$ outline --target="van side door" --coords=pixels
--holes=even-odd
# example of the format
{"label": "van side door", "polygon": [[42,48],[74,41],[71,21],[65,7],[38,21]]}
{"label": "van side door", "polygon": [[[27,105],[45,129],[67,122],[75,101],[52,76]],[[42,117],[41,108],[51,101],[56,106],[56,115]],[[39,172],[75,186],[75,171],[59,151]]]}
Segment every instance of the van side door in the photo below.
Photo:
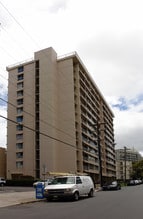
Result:
{"label": "van side door", "polygon": [[80,195],[83,195],[84,193],[84,186],[82,181],[80,177],[78,175],[76,178],[76,185]]}

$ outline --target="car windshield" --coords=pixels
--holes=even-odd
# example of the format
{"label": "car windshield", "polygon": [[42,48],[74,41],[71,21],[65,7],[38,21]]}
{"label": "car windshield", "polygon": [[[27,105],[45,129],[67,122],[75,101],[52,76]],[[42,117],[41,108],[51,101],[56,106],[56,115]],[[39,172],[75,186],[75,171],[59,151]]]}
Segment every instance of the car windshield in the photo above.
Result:
{"label": "car windshield", "polygon": [[115,181],[114,181],[110,184],[115,185],[118,183]]}
{"label": "car windshield", "polygon": [[54,178],[50,178],[46,180],[46,182],[51,183],[53,179]]}
{"label": "car windshield", "polygon": [[63,184],[75,184],[75,177],[57,177],[53,179],[50,183],[50,185]]}

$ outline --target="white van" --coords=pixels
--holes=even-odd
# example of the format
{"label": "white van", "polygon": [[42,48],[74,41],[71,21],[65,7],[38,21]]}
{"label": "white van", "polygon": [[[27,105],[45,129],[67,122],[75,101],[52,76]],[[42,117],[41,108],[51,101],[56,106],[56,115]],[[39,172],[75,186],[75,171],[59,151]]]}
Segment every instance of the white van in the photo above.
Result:
{"label": "white van", "polygon": [[70,197],[74,200],[76,201],[78,200],[80,196],[87,195],[90,197],[93,197],[94,193],[94,185],[92,180],[90,176],[84,176],[68,175],[70,176],[65,176],[55,177],[51,182],[51,183],[44,188],[44,197],[48,199],[46,200],[50,200],[54,198]]}

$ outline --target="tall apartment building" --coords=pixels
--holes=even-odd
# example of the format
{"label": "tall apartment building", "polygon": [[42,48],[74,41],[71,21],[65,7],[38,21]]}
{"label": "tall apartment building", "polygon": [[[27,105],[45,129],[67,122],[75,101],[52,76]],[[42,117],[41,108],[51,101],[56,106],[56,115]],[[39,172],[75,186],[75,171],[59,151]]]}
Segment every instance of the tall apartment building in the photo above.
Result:
{"label": "tall apartment building", "polygon": [[[17,178],[21,176],[32,176],[35,178],[41,178],[46,174],[53,172],[84,173],[90,174],[96,182],[99,176],[99,169],[102,169],[102,177],[106,178],[115,177],[115,159],[114,140],[113,119],[114,115],[79,57],[76,52],[62,57],[58,57],[55,51],[51,47],[40,51],[35,52],[33,60],[7,67],[9,74],[8,99],[8,119],[7,156],[7,175],[8,179]],[[101,159],[99,159],[99,148],[101,153]],[[99,128],[97,131],[97,122]],[[99,161],[101,161],[101,166]]]}
{"label": "tall apartment building", "polygon": [[135,162],[143,159],[142,158],[142,157],[140,153],[134,149],[132,149],[124,147],[124,149],[117,149],[115,150],[116,156],[116,160],[122,161],[126,161],[124,160],[129,161]]}
{"label": "tall apartment building", "polygon": [[143,159],[139,152],[133,149],[128,148],[124,147],[123,149],[117,149],[115,150],[116,158],[116,178],[120,180],[129,180],[131,177],[132,170],[132,166],[133,162],[139,161],[139,160]]}

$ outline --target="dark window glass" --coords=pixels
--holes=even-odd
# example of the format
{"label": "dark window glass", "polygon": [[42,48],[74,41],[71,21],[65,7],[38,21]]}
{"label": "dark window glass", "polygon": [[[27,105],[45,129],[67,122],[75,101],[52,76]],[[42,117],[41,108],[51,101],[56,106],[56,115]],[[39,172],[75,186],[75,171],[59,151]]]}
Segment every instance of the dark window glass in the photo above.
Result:
{"label": "dark window glass", "polygon": [[25,71],[24,70],[24,66],[20,66],[19,68],[18,66],[18,73]]}
{"label": "dark window glass", "polygon": [[17,102],[18,106],[19,105],[23,104],[23,99],[18,99]]}
{"label": "dark window glass", "polygon": [[19,152],[17,153],[16,154],[16,158],[23,158],[23,152]]}
{"label": "dark window glass", "polygon": [[23,149],[23,143],[16,143],[16,148],[19,149]]}
{"label": "dark window glass", "polygon": [[17,93],[17,97],[23,96],[23,90],[19,91]]}
{"label": "dark window glass", "polygon": [[24,75],[22,74],[18,75],[17,78],[18,82],[19,80],[23,80],[24,79]]}
{"label": "dark window glass", "polygon": [[23,130],[23,125],[19,124],[16,126],[17,131],[19,131]]}
{"label": "dark window glass", "polygon": [[36,68],[39,68],[39,60],[37,60],[35,64]]}
{"label": "dark window glass", "polygon": [[23,107],[19,107],[21,108],[17,108],[17,114],[21,114],[23,111]]}
{"label": "dark window glass", "polygon": [[16,137],[17,140],[19,140],[23,139],[23,134],[17,134]]}
{"label": "dark window glass", "polygon": [[17,122],[22,122],[23,120],[23,116],[18,116],[17,118]]}
{"label": "dark window glass", "polygon": [[23,161],[19,161],[17,162],[16,163],[16,167],[18,168],[22,168],[23,166]]}
{"label": "dark window glass", "polygon": [[81,184],[82,182],[80,177],[76,177],[76,184]]}
{"label": "dark window glass", "polygon": [[22,89],[23,87],[23,82],[21,82],[17,84],[17,89]]}

